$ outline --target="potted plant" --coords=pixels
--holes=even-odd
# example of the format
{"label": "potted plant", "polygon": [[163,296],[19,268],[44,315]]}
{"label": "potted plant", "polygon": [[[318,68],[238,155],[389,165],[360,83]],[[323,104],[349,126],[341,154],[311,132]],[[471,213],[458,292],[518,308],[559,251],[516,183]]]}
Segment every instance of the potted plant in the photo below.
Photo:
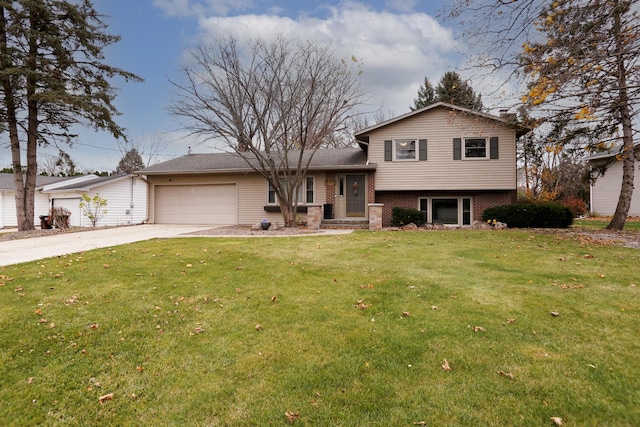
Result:
{"label": "potted plant", "polygon": [[264,230],[268,230],[270,228],[271,224],[267,219],[263,219],[261,223],[262,229]]}

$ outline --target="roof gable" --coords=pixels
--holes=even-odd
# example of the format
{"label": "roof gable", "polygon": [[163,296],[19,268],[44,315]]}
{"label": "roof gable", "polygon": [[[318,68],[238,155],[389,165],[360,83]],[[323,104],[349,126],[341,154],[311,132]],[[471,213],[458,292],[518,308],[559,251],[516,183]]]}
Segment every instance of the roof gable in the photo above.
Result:
{"label": "roof gable", "polygon": [[422,108],[396,117],[366,128],[356,132],[355,136],[358,141],[368,143],[368,134],[389,125],[395,124],[409,118],[440,108],[444,108],[449,110],[471,115],[480,118],[497,122],[515,130],[517,136],[521,136],[529,132],[530,129],[518,123],[514,123],[512,119],[495,116],[487,113],[472,110],[443,102],[439,102]]}

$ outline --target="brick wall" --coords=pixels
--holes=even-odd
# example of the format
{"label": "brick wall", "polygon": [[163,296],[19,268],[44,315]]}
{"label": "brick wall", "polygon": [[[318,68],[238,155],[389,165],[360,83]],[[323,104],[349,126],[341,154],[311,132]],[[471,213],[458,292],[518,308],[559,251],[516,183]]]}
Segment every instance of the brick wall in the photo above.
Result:
{"label": "brick wall", "polygon": [[418,199],[422,197],[471,197],[473,209],[473,220],[481,220],[482,213],[485,209],[495,206],[515,203],[517,200],[517,190],[508,190],[506,191],[482,192],[443,192],[413,191],[377,192],[375,195],[375,203],[379,203],[384,205],[382,214],[383,220],[383,226],[390,226],[392,217],[392,209],[397,206],[405,208],[418,209]]}

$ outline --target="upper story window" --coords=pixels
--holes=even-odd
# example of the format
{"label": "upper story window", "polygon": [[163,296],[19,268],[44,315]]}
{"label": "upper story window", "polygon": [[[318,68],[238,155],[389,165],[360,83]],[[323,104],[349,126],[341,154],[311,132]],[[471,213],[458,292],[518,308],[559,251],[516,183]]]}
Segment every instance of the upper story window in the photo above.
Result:
{"label": "upper story window", "polygon": [[[307,204],[314,203],[314,181],[315,181],[313,176],[307,176],[304,181],[302,185],[297,188],[297,200],[298,204]],[[268,190],[267,204],[277,204],[277,198],[275,190],[271,183],[269,183]],[[280,182],[284,182],[284,178],[282,178]]]}
{"label": "upper story window", "polygon": [[394,141],[395,156],[395,160],[416,160],[417,149],[417,141],[412,139],[399,139]]}
{"label": "upper story window", "polygon": [[487,138],[464,138],[464,159],[484,159],[488,158]]}

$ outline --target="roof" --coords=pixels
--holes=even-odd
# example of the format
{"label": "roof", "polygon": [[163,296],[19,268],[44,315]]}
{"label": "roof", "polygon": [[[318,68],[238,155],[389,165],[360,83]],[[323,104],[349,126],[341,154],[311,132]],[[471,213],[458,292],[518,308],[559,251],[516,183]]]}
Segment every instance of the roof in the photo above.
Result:
{"label": "roof", "polygon": [[[0,173],[0,190],[8,190],[12,191],[15,190],[14,177],[12,173]],[[44,186],[50,184],[70,179],[69,177],[60,177],[42,176],[38,175],[36,178],[36,189]]]}
{"label": "roof", "polygon": [[[593,154],[584,160],[590,161],[609,158],[621,154],[623,146],[622,144],[617,144],[604,151]],[[640,142],[637,142],[634,144],[636,155],[640,154]]]}
{"label": "roof", "polygon": [[[245,173],[253,171],[248,163],[256,164],[255,156],[248,153],[241,155],[237,153],[205,153],[201,154],[190,154],[143,169],[139,173],[146,175],[201,173],[235,173],[240,172]],[[367,164],[366,152],[358,148],[345,148],[341,149],[318,149],[314,153],[308,170],[372,169],[376,166]],[[305,156],[311,155],[311,151],[306,151]]]}
{"label": "roof", "polygon": [[527,134],[531,129],[518,123],[513,120],[512,116],[505,117],[501,117],[478,111],[472,110],[451,104],[442,102],[438,102],[422,108],[396,117],[358,131],[355,134],[357,140],[364,142],[368,142],[368,134],[383,127],[393,124],[413,116],[418,115],[437,108],[444,108],[457,111],[490,120],[499,122],[509,127],[514,129],[517,137]]}
{"label": "roof", "polygon": [[[52,193],[55,192],[78,191],[89,191],[94,188],[105,184],[119,181],[120,180],[132,178],[132,175],[116,175],[101,177],[94,175],[87,175],[85,179],[79,182],[70,182],[66,184],[53,186],[50,188],[43,188],[43,191]],[[88,178],[93,176],[93,178]]]}

